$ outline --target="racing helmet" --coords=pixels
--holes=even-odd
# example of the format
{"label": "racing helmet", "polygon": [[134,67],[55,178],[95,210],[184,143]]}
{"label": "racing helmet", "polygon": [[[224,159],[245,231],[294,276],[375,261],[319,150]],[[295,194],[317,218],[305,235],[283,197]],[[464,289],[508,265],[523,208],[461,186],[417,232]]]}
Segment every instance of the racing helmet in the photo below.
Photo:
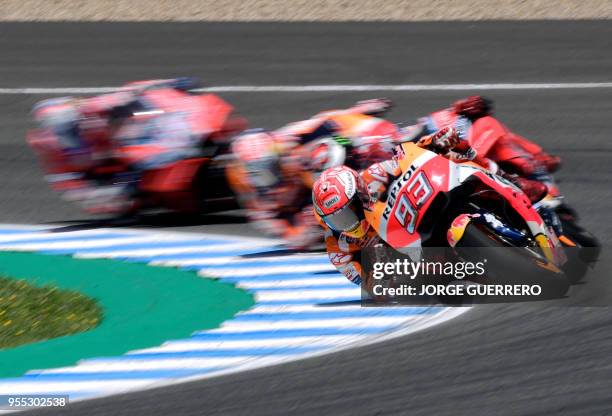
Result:
{"label": "racing helmet", "polygon": [[346,166],[342,166],[325,170],[314,183],[312,194],[315,212],[328,227],[334,231],[342,233],[354,238],[362,238],[368,230],[368,224],[365,218],[363,199],[367,192],[365,183],[356,171]]}
{"label": "racing helmet", "polygon": [[468,118],[468,119],[473,120],[492,114],[493,108],[493,104],[491,100],[481,96],[475,95],[476,96],[471,96],[458,100],[453,103],[453,108],[454,112]]}
{"label": "racing helmet", "polygon": [[263,190],[278,185],[281,180],[281,171],[280,167],[281,157],[277,142],[274,136],[269,132],[262,130],[251,130],[238,137],[232,144],[231,149],[233,155],[243,166],[248,176],[248,180],[253,187],[259,190]]}
{"label": "racing helmet", "polygon": [[58,98],[46,99],[35,104],[32,111],[35,121],[37,121],[42,128],[53,128],[59,125],[72,123],[77,121],[81,117],[75,107],[77,102],[73,97],[60,97]]}
{"label": "racing helmet", "polygon": [[355,142],[352,156],[355,166],[360,169],[364,169],[374,163],[381,162],[389,159],[394,156],[394,150],[396,146],[397,136],[389,134],[390,135],[378,135],[358,137],[353,141]]}
{"label": "racing helmet", "polygon": [[332,137],[326,137],[308,144],[308,149],[305,156],[307,159],[307,165],[312,174],[314,179],[318,178],[324,170],[340,166],[344,164],[346,159],[346,148],[340,144]]}

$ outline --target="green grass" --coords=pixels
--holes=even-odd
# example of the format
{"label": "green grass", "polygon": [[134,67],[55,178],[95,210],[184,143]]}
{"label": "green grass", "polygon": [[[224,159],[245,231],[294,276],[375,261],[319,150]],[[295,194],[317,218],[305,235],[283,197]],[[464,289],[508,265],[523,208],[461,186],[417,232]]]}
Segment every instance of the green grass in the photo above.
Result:
{"label": "green grass", "polygon": [[94,300],[75,291],[61,290],[51,286],[33,286],[24,280],[18,280],[0,277],[0,350],[30,343],[86,331],[96,327],[102,321],[102,310]]}

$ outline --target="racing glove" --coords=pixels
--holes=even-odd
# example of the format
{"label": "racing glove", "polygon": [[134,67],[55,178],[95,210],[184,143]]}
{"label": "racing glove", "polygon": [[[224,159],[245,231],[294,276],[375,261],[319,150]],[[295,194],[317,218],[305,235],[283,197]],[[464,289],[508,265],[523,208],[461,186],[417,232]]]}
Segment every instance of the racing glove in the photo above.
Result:
{"label": "racing glove", "polygon": [[477,152],[471,147],[467,141],[462,141],[454,128],[450,127],[446,127],[433,134],[422,138],[417,142],[418,146],[432,150],[446,157],[450,160],[454,162],[460,163],[469,161],[473,161],[493,171],[497,169],[496,164],[489,160],[478,156]]}
{"label": "racing glove", "polygon": [[425,148],[430,148],[441,154],[445,154],[459,145],[460,139],[455,129],[451,127],[446,127],[441,129],[434,134],[422,137],[417,143],[418,146]]}

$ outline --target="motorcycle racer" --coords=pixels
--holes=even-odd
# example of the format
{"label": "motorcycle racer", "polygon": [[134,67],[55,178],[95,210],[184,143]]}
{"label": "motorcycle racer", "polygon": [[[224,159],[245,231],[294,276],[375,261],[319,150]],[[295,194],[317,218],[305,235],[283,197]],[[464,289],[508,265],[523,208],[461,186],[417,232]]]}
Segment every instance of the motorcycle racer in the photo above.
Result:
{"label": "motorcycle racer", "polygon": [[390,101],[382,99],[360,101],[354,106],[347,109],[322,112],[306,120],[289,124],[275,131],[256,130],[247,132],[233,141],[232,150],[235,160],[228,166],[227,173],[229,181],[251,221],[257,229],[270,236],[282,238],[293,248],[306,248],[320,240],[320,230],[312,216],[311,188],[314,182],[324,169],[347,164],[359,170],[374,162],[389,159],[400,135],[395,125],[378,117],[390,108]]}
{"label": "motorcycle racer", "polygon": [[[548,154],[542,148],[531,141],[511,131],[497,119],[493,117],[493,105],[491,100],[480,96],[471,96],[455,101],[451,107],[434,112],[427,116],[420,119],[418,125],[412,127],[412,135],[418,137],[422,135],[431,134],[444,127],[455,127],[461,139],[466,141],[470,144],[480,157],[487,158],[493,161],[510,174],[516,174],[523,178],[530,179],[540,182],[551,183],[548,173],[552,173],[559,168],[561,161],[559,157]],[[540,187],[536,182],[532,181],[523,183],[522,189],[528,194],[539,193],[534,187]]]}
{"label": "motorcycle racer", "polygon": [[[89,213],[129,213],[136,208],[134,199],[135,187],[143,173],[201,153],[205,142],[216,139],[207,125],[201,121],[204,102],[197,101],[202,97],[189,92],[198,85],[197,80],[190,78],[167,79],[128,83],[118,91],[87,98],[64,97],[41,101],[33,109],[34,117],[40,127],[27,137],[31,145],[42,154],[44,161],[49,165],[49,159],[53,159],[47,170],[51,172],[46,178],[52,182],[54,188],[62,192],[65,199],[79,201]],[[221,106],[225,102],[208,95],[206,105]]]}
{"label": "motorcycle racer", "polygon": [[[361,261],[361,250],[366,247],[372,247],[382,242],[377,233],[366,220],[364,210],[368,210],[378,200],[385,200],[388,185],[401,174],[401,170],[395,158],[375,163],[360,173],[346,166],[342,166],[324,171],[314,184],[312,194],[315,217],[324,230],[326,248],[331,262],[348,280],[359,285],[365,278]],[[452,128],[446,127],[431,135],[424,136],[416,143],[420,147],[424,147],[459,163],[470,161],[484,163],[470,146],[459,138],[458,133]]]}
{"label": "motorcycle racer", "polygon": [[[373,164],[360,173],[346,165],[326,170],[322,173],[313,186],[312,197],[314,208],[314,217],[323,228],[326,247],[331,263],[350,281],[359,285],[365,278],[361,261],[361,250],[366,247],[372,247],[382,242],[377,233],[366,220],[364,211],[370,208],[376,201],[385,199],[388,185],[402,173],[395,157],[387,160]],[[432,135],[424,136],[419,142],[419,146],[430,146],[435,151],[457,161],[465,161],[473,159],[475,154],[471,148],[462,145],[454,129],[445,128]]]}
{"label": "motorcycle racer", "polygon": [[[110,145],[109,141],[115,140],[119,142],[131,140],[130,135],[135,136],[135,131],[125,131],[126,137],[118,136],[127,122],[133,119],[135,115],[152,115],[147,113],[154,112],[154,104],[147,101],[143,94],[146,89],[159,88],[174,88],[178,90],[185,91],[198,85],[196,80],[189,78],[176,78],[178,79],[134,82],[126,85],[118,91],[88,98],[63,97],[44,100],[36,104],[33,109],[34,117],[41,127],[49,129],[56,135],[59,142],[68,155],[72,152],[81,150],[105,148]],[[150,137],[150,140],[162,141],[163,137]],[[157,133],[152,130],[146,133]],[[147,136],[140,139],[146,140]]]}

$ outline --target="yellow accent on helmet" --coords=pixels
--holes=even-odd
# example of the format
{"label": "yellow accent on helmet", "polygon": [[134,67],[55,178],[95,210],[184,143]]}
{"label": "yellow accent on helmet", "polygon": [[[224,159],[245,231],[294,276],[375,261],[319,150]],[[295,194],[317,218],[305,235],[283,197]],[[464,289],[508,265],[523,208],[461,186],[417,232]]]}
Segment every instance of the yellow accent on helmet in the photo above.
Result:
{"label": "yellow accent on helmet", "polygon": [[363,238],[366,234],[369,227],[369,226],[366,220],[361,220],[353,229],[345,231],[344,230],[344,234],[348,235],[350,237],[357,239]]}

